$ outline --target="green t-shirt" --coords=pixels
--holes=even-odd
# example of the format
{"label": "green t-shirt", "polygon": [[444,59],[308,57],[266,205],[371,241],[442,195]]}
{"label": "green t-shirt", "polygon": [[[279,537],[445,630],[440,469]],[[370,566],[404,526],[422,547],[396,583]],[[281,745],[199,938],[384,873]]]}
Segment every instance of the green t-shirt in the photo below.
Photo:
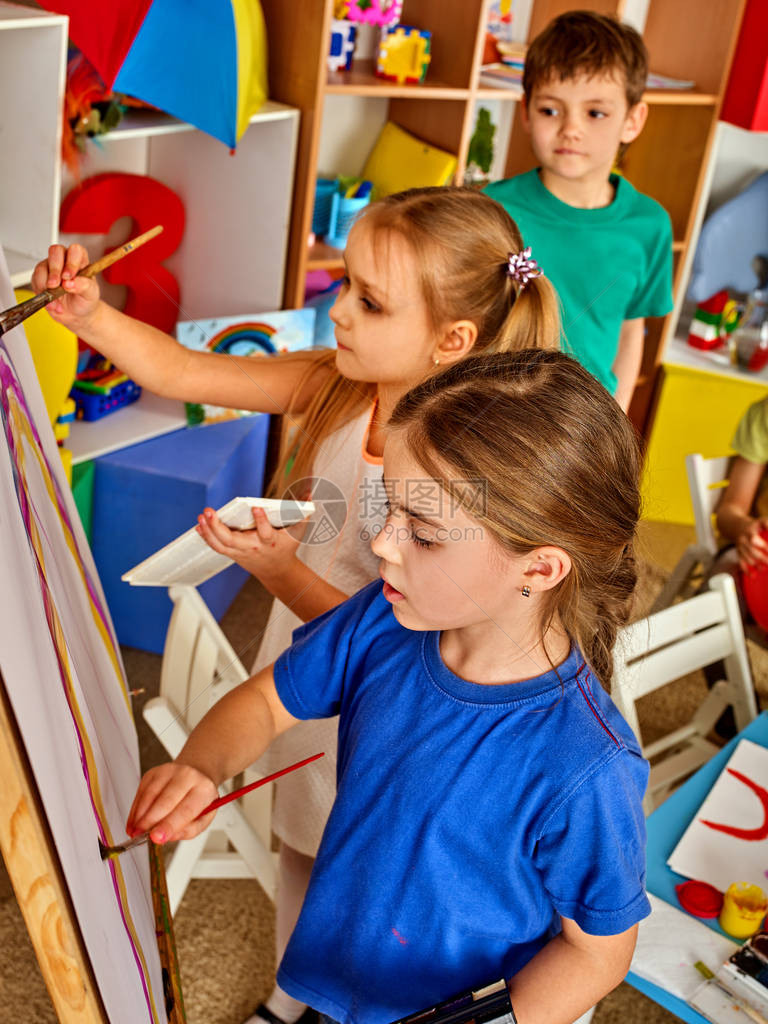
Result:
{"label": "green t-shirt", "polygon": [[526,246],[531,245],[532,254],[558,291],[562,307],[564,349],[574,356],[613,393],[617,382],[612,369],[618,347],[620,329],[624,320],[663,315],[672,309],[672,233],[669,215],[656,201],[638,191],[620,175],[610,176],[616,192],[610,205],[595,209],[576,208],[557,199],[541,182],[537,169],[515,177],[490,184],[484,191],[503,205],[518,225]]}
{"label": "green t-shirt", "polygon": [[[768,396],[752,404],[739,422],[731,446],[737,454],[748,461],[757,464],[768,465]],[[752,510],[753,514],[760,517],[768,516],[768,489],[766,485],[766,477],[764,473]]]}

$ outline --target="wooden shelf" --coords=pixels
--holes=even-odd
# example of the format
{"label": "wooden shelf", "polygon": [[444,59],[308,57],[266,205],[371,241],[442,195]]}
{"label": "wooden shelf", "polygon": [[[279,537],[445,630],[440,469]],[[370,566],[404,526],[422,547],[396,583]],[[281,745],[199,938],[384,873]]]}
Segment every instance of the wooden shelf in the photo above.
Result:
{"label": "wooden shelf", "polygon": [[373,60],[354,60],[351,70],[343,72],[328,72],[325,93],[391,98],[423,100],[427,99],[466,100],[469,96],[470,89],[455,86],[432,78],[428,73],[425,83],[402,84],[379,77],[373,73]]}
{"label": "wooden shelf", "polygon": [[[302,115],[284,301],[287,306],[302,305],[307,269],[337,270],[342,266],[341,253],[321,243],[308,248],[316,176],[363,166],[381,124],[389,120],[427,143],[457,155],[455,183],[463,182],[478,105],[495,101],[503,120],[496,138],[501,153],[496,170],[501,178],[526,172],[536,164],[520,116],[520,91],[480,81],[486,32],[487,0],[404,0],[401,22],[432,30],[431,60],[424,83],[400,85],[374,76],[372,60],[356,60],[349,72],[328,73],[327,61],[333,0],[316,0],[302,8],[302,31],[297,33],[294,7],[283,0],[262,0],[273,57],[270,63],[270,95],[299,108]],[[674,240],[675,288],[679,293],[688,252],[721,96],[725,86],[745,0],[720,0],[714,5],[702,5],[699,0],[646,0],[628,5],[625,0],[601,0],[596,9],[623,17],[632,7],[650,55],[650,66],[660,74],[697,83],[694,89],[646,89],[643,98],[650,108],[647,124],[627,151],[621,170],[635,187],[660,202],[671,216]],[[647,430],[662,355],[672,320],[649,322],[642,372],[632,405],[632,419],[641,430]],[[518,26],[529,42],[557,15],[580,4],[563,0],[530,0],[530,22]]]}
{"label": "wooden shelf", "polygon": [[643,100],[650,105],[654,105],[705,106],[715,106],[719,101],[718,95],[684,89],[677,90],[649,89],[643,95]]}
{"label": "wooden shelf", "polygon": [[[694,90],[668,90],[654,89],[646,91],[643,95],[643,100],[650,106],[654,105],[687,106],[715,106],[719,100],[715,94],[698,92]],[[523,96],[522,89],[503,88],[493,87],[488,84],[479,83],[474,94],[476,98],[512,101],[520,101]]]}
{"label": "wooden shelf", "polygon": [[309,249],[307,261],[308,269],[316,270],[323,269],[336,269],[343,268],[344,264],[343,255],[343,250],[332,247],[320,240],[315,242]]}
{"label": "wooden shelf", "polygon": [[479,99],[504,101],[511,102],[516,102],[521,100],[523,96],[522,90],[502,87],[495,87],[485,84],[478,84],[474,94],[475,98]]}

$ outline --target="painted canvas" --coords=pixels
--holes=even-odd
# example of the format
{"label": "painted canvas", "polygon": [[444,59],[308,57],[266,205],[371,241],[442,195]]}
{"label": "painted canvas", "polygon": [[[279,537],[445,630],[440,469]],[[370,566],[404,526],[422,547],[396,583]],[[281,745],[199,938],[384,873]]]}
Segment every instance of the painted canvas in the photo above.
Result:
{"label": "painted canvas", "polygon": [[[124,823],[140,776],[138,744],[123,667],[111,620],[50,426],[22,325],[0,336],[0,607],[0,670],[35,779],[82,937],[110,1024],[163,1024],[167,1021],[146,847],[103,862],[97,841],[110,845],[124,838]],[[12,306],[14,299],[5,258],[0,249],[0,309]]]}
{"label": "painted canvas", "polygon": [[752,882],[768,892],[768,764],[768,749],[747,740],[740,739],[726,765],[668,859],[669,868],[683,876],[705,881],[724,892],[733,881]]}
{"label": "painted canvas", "polygon": [[[176,328],[176,339],[187,348],[238,356],[252,356],[257,358],[279,353],[299,351],[313,346],[316,313],[313,307],[295,310],[283,310],[246,316],[233,316],[178,322]],[[230,409],[207,404],[187,403],[187,417],[190,425],[207,424],[252,414],[249,410]]]}

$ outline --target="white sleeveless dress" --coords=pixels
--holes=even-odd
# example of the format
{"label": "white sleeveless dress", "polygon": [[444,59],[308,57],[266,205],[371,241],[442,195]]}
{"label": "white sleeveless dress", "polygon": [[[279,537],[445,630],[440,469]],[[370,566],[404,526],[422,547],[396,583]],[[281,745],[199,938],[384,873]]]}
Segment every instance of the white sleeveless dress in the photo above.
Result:
{"label": "white sleeveless dress", "polygon": [[[376,404],[321,442],[313,467],[313,480],[320,481],[312,493],[318,507],[310,520],[297,556],[331,585],[350,595],[377,577],[379,560],[371,550],[370,541],[385,521],[382,459],[367,453],[368,436]],[[271,829],[289,846],[314,858],[336,793],[337,718],[301,722],[277,738],[254,768],[265,775],[323,750],[325,757],[277,781]],[[290,645],[293,631],[302,621],[275,598],[253,669],[254,673],[274,661]]]}

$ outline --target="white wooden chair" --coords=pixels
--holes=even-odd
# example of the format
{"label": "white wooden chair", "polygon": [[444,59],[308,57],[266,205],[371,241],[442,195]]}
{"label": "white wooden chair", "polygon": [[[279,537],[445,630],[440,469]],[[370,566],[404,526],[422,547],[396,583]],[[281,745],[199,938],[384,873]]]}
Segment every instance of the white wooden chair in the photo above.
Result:
{"label": "white wooden chair", "polygon": [[[144,718],[172,758],[178,754],[191,731],[210,707],[228,691],[247,678],[248,674],[195,587],[174,584],[168,589],[174,607],[167,634],[162,661],[159,696],[148,701],[143,710]],[[249,801],[247,819],[238,800],[218,810],[212,825],[195,839],[180,842],[168,860],[166,871],[171,912],[175,913],[191,877],[255,877],[270,898],[274,899],[276,880],[275,858],[269,849],[272,785],[267,785],[244,798]]]}
{"label": "white wooden chair", "polygon": [[696,541],[687,547],[671,574],[669,579],[651,607],[652,613],[667,607],[678,597],[689,598],[697,587],[692,578],[698,566],[701,575],[710,569],[718,552],[718,544],[713,524],[714,511],[727,481],[732,456],[707,458],[697,453],[686,456],[685,463],[695,522]]}
{"label": "white wooden chair", "polygon": [[719,574],[710,579],[709,590],[625,627],[620,633],[615,647],[612,698],[642,744],[635,702],[644,695],[703,666],[724,661],[726,678],[713,686],[689,723],[642,747],[644,756],[650,760],[660,758],[652,767],[644,807],[648,814],[671,787],[712,757],[720,748],[706,738],[725,707],[732,704],[737,728],[742,730],[758,713],[751,676],[735,584],[731,575]]}

